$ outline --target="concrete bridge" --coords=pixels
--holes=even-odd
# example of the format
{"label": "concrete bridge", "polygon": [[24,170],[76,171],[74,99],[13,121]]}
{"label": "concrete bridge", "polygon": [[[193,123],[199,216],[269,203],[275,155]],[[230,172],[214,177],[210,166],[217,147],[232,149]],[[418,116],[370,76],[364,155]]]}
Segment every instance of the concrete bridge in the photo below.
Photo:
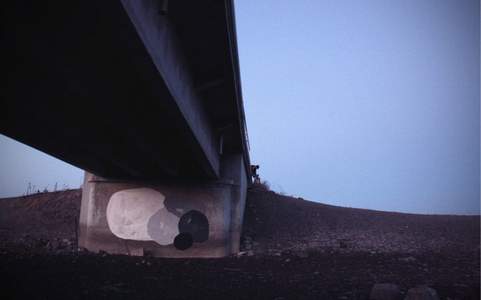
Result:
{"label": "concrete bridge", "polygon": [[138,255],[149,253],[155,256],[182,257],[221,257],[238,251],[247,186],[251,180],[249,155],[238,63],[233,0],[190,1],[186,0],[136,0],[58,1],[10,1],[4,5],[2,20],[3,69],[6,75],[0,123],[1,133],[86,170],[81,210],[79,244],[89,250]]}

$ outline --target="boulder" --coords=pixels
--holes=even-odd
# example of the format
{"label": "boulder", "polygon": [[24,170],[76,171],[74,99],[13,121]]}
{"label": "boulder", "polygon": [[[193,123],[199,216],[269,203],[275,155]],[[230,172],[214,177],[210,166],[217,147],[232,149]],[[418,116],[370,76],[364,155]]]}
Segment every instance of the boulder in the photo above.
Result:
{"label": "boulder", "polygon": [[439,298],[436,291],[433,289],[427,286],[420,286],[418,287],[409,289],[406,297],[405,300],[439,300]]}
{"label": "boulder", "polygon": [[396,300],[401,299],[401,295],[399,287],[397,285],[389,283],[379,283],[377,284],[376,284],[372,287],[369,299],[372,300]]}

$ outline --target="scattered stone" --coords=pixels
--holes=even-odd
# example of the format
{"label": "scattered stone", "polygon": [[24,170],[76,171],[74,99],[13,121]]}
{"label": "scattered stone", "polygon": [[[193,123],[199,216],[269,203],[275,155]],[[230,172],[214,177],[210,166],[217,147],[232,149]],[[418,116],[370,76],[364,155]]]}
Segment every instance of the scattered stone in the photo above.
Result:
{"label": "scattered stone", "polygon": [[99,288],[105,292],[116,293],[125,293],[127,292],[124,286],[124,284],[120,283],[117,283],[113,284],[107,284]]}
{"label": "scattered stone", "polygon": [[348,248],[349,244],[349,240],[345,239],[340,239],[338,240],[339,244],[339,247],[342,249]]}
{"label": "scattered stone", "polygon": [[308,253],[305,251],[296,251],[295,254],[298,257],[302,258],[306,258],[308,257]]}
{"label": "scattered stone", "polygon": [[403,300],[439,300],[439,298],[436,291],[433,289],[427,286],[420,286],[418,287],[409,289],[406,298]]}
{"label": "scattered stone", "polygon": [[400,258],[399,260],[403,262],[407,262],[408,263],[416,261],[416,258],[415,258],[411,256],[407,256],[409,257]]}
{"label": "scattered stone", "polygon": [[78,247],[77,250],[78,253],[81,254],[89,254],[89,252],[86,248],[82,247]]}
{"label": "scattered stone", "polygon": [[397,285],[389,283],[378,283],[373,286],[369,297],[370,300],[396,300],[401,299],[401,295],[399,287]]}
{"label": "scattered stone", "polygon": [[143,264],[147,266],[151,266],[151,262],[147,260],[143,259],[142,261],[141,259],[141,264]]}

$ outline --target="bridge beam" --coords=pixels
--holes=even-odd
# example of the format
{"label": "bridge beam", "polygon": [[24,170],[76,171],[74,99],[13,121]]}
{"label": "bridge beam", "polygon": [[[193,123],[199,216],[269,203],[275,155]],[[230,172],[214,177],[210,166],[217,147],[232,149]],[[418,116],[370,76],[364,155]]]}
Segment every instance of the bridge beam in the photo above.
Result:
{"label": "bridge beam", "polygon": [[[91,2],[54,0],[41,3],[37,1],[11,2],[5,5],[5,25],[2,29],[2,44],[6,53],[3,66],[7,77],[4,92],[4,117],[0,118],[0,132],[6,135],[95,174],[110,178],[143,178],[152,179],[177,177],[218,178],[220,161],[218,132],[205,104],[205,97],[195,90],[196,85],[192,80],[195,71],[186,62],[188,46],[180,46],[178,35],[172,24],[174,17],[159,14],[155,1],[128,1],[110,0]],[[195,23],[183,24],[190,29]]]}
{"label": "bridge beam", "polygon": [[200,97],[196,93],[195,87],[181,46],[172,25],[166,15],[162,14],[162,1],[149,0],[145,1],[129,0],[121,0],[123,5],[153,61],[164,81],[178,110],[188,126],[190,132],[194,137],[193,141],[203,150],[197,154],[206,171],[212,175],[219,176],[219,142],[210,125]]}

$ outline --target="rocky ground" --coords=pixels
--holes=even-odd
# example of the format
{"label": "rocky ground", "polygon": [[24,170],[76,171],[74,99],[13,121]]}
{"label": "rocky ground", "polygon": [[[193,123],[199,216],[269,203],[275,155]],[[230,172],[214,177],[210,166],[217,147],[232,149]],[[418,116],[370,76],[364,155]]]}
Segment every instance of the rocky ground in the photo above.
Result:
{"label": "rocky ground", "polygon": [[424,285],[433,288],[441,299],[480,299],[480,216],[432,216],[383,212],[330,206],[281,195],[258,188],[249,190],[242,241],[242,252],[238,255],[221,259],[166,259],[146,257],[133,257],[91,253],[77,250],[75,235],[79,211],[81,194],[79,190],[37,194],[25,197],[0,199],[0,268],[2,299],[95,299],[100,298],[131,299],[370,299],[378,299],[372,287],[377,283],[391,283],[398,286],[394,298],[403,299],[411,288]]}

